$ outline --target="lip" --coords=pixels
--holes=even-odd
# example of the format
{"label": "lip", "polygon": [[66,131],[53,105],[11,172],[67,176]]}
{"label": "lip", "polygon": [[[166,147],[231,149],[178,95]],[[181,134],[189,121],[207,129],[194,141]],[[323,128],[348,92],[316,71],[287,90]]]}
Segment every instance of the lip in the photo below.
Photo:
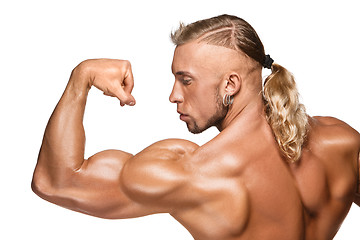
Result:
{"label": "lip", "polygon": [[180,120],[185,121],[186,121],[186,119],[190,118],[188,117],[190,116],[179,111],[177,111],[180,115]]}
{"label": "lip", "polygon": [[186,115],[180,114],[180,120],[185,121],[188,119],[188,115]]}

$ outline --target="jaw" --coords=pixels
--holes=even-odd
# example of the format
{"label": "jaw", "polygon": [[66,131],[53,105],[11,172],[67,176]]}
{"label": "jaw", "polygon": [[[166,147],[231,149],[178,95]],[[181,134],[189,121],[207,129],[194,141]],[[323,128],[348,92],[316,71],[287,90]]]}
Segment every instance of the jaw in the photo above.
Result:
{"label": "jaw", "polygon": [[228,112],[228,108],[225,107],[221,105],[221,108],[217,108],[217,111],[208,119],[202,123],[193,119],[192,120],[191,122],[187,122],[187,127],[189,131],[190,132],[194,134],[202,133],[204,131],[213,126],[217,127],[219,129],[223,122]]}
{"label": "jaw", "polygon": [[214,105],[211,107],[213,108],[212,113],[204,113],[204,116],[209,116],[207,117],[201,117],[203,118],[191,116],[190,121],[186,121],[188,130],[192,133],[197,134],[202,132],[213,126],[217,127],[219,129],[222,125],[228,113],[229,108],[224,106],[218,90],[215,93],[215,98]]}

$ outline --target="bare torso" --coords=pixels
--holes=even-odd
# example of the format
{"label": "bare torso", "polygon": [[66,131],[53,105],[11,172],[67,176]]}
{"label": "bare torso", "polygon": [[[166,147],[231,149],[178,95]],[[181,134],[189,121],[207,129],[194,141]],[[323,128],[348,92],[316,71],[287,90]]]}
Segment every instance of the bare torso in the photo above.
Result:
{"label": "bare torso", "polygon": [[119,97],[121,105],[135,105],[135,99],[130,95],[133,84],[130,64],[126,61],[116,60],[91,60],[84,62],[74,69],[66,89],[51,117],[47,126],[34,175],[32,185],[34,192],[44,199],[72,210],[103,218],[119,219],[136,217],[159,213],[169,213],[189,230],[196,240],[290,240],[325,240],[332,239],[346,215],[353,201],[360,204],[357,186],[358,178],[358,164],[360,148],[360,135],[345,123],[332,118],[311,118],[307,142],[302,151],[302,157],[298,162],[291,164],[286,162],[280,153],[272,132],[263,114],[263,101],[259,99],[257,108],[249,108],[250,113],[239,115],[211,141],[200,147],[190,141],[171,139],[157,142],[135,155],[117,150],[105,150],[84,160],[85,134],[82,123],[88,92],[92,83],[107,95]]}
{"label": "bare torso", "polygon": [[352,203],[356,185],[357,172],[355,171],[359,152],[354,147],[355,142],[351,135],[351,129],[339,121],[329,118],[317,118],[311,120],[311,127],[308,144],[304,149],[302,158],[299,163],[291,164],[284,161],[279,152],[278,148],[266,123],[261,126],[257,126],[258,131],[254,132],[250,135],[245,133],[235,136],[233,129],[226,129],[213,140],[196,150],[191,162],[184,163],[185,167],[194,170],[192,182],[199,197],[204,199],[204,203],[186,211],[176,212],[172,215],[189,230],[196,240],[213,239],[233,240],[238,239],[294,239],[319,240],[332,239],[346,215]]}

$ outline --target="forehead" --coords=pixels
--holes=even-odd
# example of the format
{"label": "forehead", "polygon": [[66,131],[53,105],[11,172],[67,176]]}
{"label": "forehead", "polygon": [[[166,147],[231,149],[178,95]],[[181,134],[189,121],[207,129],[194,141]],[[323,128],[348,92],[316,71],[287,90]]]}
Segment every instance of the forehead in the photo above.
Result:
{"label": "forehead", "polygon": [[173,73],[180,72],[187,72],[210,71],[219,71],[225,68],[231,64],[231,59],[238,58],[239,55],[237,51],[223,47],[211,45],[205,43],[191,42],[176,47],[173,58],[172,69]]}

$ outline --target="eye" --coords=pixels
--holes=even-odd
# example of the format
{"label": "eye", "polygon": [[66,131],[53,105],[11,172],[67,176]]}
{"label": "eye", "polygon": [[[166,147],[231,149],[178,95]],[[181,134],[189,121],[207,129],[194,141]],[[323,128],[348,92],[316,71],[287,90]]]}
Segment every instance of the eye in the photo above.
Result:
{"label": "eye", "polygon": [[190,85],[191,84],[191,80],[193,79],[181,79],[181,82],[185,85]]}

